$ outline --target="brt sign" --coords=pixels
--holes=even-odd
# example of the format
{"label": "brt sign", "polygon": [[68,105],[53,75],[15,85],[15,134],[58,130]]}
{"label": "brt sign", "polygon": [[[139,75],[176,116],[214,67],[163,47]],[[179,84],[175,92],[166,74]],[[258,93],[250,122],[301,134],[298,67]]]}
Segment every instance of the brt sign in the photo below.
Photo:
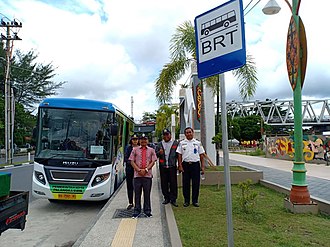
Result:
{"label": "brt sign", "polygon": [[195,29],[196,43],[197,59],[198,77],[201,79],[205,78],[241,67],[246,63],[245,33],[244,28],[243,8],[241,0],[233,0],[208,11],[200,15],[195,18]]}

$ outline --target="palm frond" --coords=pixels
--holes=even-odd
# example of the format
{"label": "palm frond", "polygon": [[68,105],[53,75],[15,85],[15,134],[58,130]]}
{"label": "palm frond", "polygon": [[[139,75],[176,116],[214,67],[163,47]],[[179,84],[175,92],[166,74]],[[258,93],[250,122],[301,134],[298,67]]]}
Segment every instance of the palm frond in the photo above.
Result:
{"label": "palm frond", "polygon": [[239,88],[240,96],[241,96],[243,100],[245,100],[251,97],[255,94],[256,91],[258,78],[257,77],[257,72],[256,65],[252,56],[251,55],[247,55],[247,57],[246,64],[242,67],[233,71],[234,76],[239,80]]}
{"label": "palm frond", "polygon": [[172,60],[176,60],[183,57],[187,57],[191,56],[196,59],[196,48],[195,33],[193,24],[189,21],[185,21],[184,23],[178,26],[174,35],[172,36],[170,48],[171,54],[171,58]]}
{"label": "palm frond", "polygon": [[213,95],[216,95],[217,94],[217,90],[219,86],[219,75],[214,75],[216,76],[212,76],[205,79],[206,85],[212,89]]}
{"label": "palm frond", "polygon": [[160,104],[164,104],[166,102],[170,101],[174,88],[175,87],[177,82],[183,75],[190,64],[190,60],[184,59],[186,58],[182,58],[169,63],[165,64],[160,74],[155,83],[156,98]]}

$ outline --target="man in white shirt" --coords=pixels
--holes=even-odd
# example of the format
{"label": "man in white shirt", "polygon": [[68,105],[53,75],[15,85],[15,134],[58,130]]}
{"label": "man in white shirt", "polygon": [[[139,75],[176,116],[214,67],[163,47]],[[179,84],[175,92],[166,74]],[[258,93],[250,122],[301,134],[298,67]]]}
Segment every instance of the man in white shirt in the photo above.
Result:
{"label": "man in white shirt", "polygon": [[190,179],[192,182],[192,203],[194,207],[199,207],[198,199],[199,195],[200,181],[200,173],[204,174],[204,156],[205,152],[203,147],[199,141],[194,138],[194,131],[191,127],[187,127],[184,132],[186,138],[180,142],[177,149],[178,157],[178,168],[181,173],[182,171],[182,186],[183,190],[184,202],[183,206],[187,208],[190,204]]}

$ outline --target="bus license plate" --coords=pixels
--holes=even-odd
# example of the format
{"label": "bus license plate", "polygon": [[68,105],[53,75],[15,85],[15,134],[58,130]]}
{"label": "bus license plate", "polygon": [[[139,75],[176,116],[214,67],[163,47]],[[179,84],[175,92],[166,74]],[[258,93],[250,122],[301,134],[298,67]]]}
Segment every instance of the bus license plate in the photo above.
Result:
{"label": "bus license plate", "polygon": [[63,200],[76,200],[76,194],[58,194],[58,199]]}

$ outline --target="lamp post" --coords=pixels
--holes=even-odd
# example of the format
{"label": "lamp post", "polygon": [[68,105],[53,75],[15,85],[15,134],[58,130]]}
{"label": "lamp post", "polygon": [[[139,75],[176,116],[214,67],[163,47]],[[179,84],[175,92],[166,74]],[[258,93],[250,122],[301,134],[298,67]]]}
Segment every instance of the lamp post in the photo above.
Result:
{"label": "lamp post", "polygon": [[[287,53],[286,51],[287,68],[290,82],[293,90],[294,106],[294,145],[295,151],[293,165],[293,176],[292,185],[290,193],[290,202],[297,204],[310,204],[311,202],[307,184],[306,181],[306,172],[305,163],[303,155],[303,143],[302,120],[302,93],[301,93],[304,80],[307,58],[307,45],[304,27],[299,15],[299,9],[301,0],[292,0],[292,5],[286,0],[284,0],[289,7],[292,13],[292,15],[289,27],[287,41]],[[269,15],[278,13],[281,9],[275,0],[270,0],[262,10],[265,14]]]}
{"label": "lamp post", "polygon": [[257,123],[257,125],[260,125],[260,129],[261,139],[260,137],[261,143],[261,148],[263,151],[264,147],[264,140],[265,142],[264,137],[264,121],[262,117],[261,116],[260,122]]}

